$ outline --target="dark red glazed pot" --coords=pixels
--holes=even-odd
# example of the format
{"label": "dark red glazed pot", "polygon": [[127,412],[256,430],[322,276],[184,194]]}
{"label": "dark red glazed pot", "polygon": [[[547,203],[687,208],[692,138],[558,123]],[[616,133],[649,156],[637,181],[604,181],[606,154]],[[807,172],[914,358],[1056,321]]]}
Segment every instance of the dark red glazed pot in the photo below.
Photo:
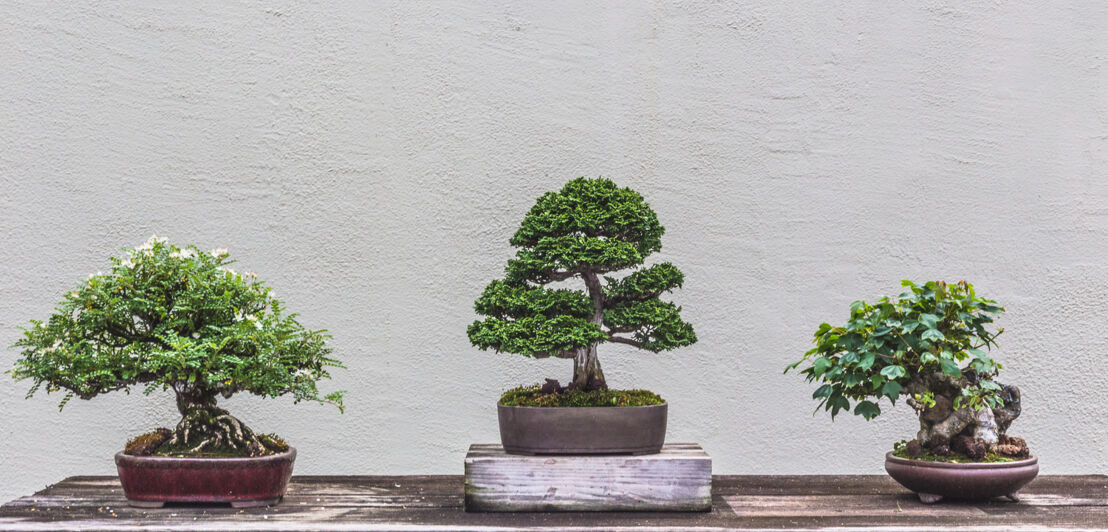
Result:
{"label": "dark red glazed pot", "polygon": [[228,503],[237,508],[276,504],[284,494],[291,476],[296,452],[291,446],[287,452],[270,456],[243,458],[187,458],[152,456],[133,456],[119,452],[115,456],[119,477],[126,497],[131,507],[158,508],[166,502],[191,502]]}
{"label": "dark red glazed pot", "polygon": [[667,403],[649,406],[575,407],[525,407],[498,405],[499,428],[503,447],[509,454],[650,454],[659,452],[664,444],[667,422]]}
{"label": "dark red glazed pot", "polygon": [[891,452],[886,454],[885,468],[889,475],[903,486],[917,493],[923,503],[934,503],[944,498],[978,500],[1002,496],[1018,503],[1020,490],[1037,476],[1039,468],[1036,457],[1010,462],[984,463],[964,463],[932,462],[895,457]]}

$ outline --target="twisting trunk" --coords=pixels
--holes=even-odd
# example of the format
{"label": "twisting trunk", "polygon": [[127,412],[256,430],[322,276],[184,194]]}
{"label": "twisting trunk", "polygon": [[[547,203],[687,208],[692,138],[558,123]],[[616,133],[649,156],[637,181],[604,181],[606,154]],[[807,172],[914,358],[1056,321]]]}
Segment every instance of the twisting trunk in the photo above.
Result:
{"label": "twisting trunk", "polygon": [[[1005,434],[1012,421],[1020,414],[1020,392],[1015,386],[1002,385],[1001,397],[1005,402],[996,408],[983,407],[977,410],[971,407],[954,408],[953,404],[963,388],[977,383],[976,375],[969,372],[958,378],[938,372],[919,375],[908,384],[905,389],[909,397],[906,401],[919,413],[920,429],[917,438],[921,445],[944,454],[956,447],[979,446],[981,454],[985,450],[1006,453],[1013,450],[1009,445],[1014,440]],[[929,392],[933,394],[934,405],[928,406],[914,397]]]}
{"label": "twisting trunk", "polygon": [[200,391],[186,385],[175,386],[177,406],[182,416],[171,436],[161,447],[182,454],[197,454],[219,450],[233,450],[241,452],[247,456],[261,456],[280,449],[274,449],[243,423],[223,409],[216,407],[216,394],[208,392]]}
{"label": "twisting trunk", "polygon": [[[594,342],[587,347],[577,349],[574,358],[574,374],[571,388],[585,390],[606,390],[607,387],[597,354],[598,343]],[[604,293],[597,274],[586,270],[582,275],[590,297],[594,303],[594,314],[589,321],[602,326],[603,318]]]}
{"label": "twisting trunk", "polygon": [[597,355],[597,344],[593,343],[589,347],[578,349],[574,358],[574,375],[571,387],[574,389],[585,390],[602,390],[607,388],[602,370]]}

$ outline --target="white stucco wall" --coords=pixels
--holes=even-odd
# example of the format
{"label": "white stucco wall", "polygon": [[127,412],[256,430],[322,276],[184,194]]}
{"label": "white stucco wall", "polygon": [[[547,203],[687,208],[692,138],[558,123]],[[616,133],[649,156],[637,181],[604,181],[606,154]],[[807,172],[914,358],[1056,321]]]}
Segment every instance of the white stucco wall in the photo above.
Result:
{"label": "white stucco wall", "polygon": [[[494,399],[506,387],[570,374],[569,362],[480,352],[466,341],[472,301],[511,255],[507,240],[536,197],[573,177],[604,175],[644,193],[668,230],[658,260],[671,260],[687,273],[686,287],[675,297],[701,337],[697,345],[671,353],[643,355],[623,346],[602,346],[601,358],[611,384],[651,388],[671,401],[670,441],[700,441],[713,456],[717,473],[882,473],[882,452],[916,430],[911,412],[903,404],[872,422],[812,415],[811,386],[781,368],[801,355],[820,321],[844,321],[850,301],[898,292],[900,278],[967,280],[1008,307],[999,358],[1023,391],[1025,411],[1011,431],[1029,439],[1046,473],[1108,473],[1105,361],[1108,331],[1108,3],[1056,2],[779,2],[156,2],[3,2],[0,9],[0,366],[11,367],[20,325],[48,314],[63,292],[107,263],[106,256],[158,233],[180,243],[229,247],[243,268],[257,270],[308,326],[331,329],[336,354],[350,365],[328,387],[350,390],[346,415],[325,407],[239,396],[229,406],[257,429],[280,432],[299,449],[298,474],[460,473],[467,444],[497,440]],[[131,434],[176,421],[171,397],[116,394],[56,409],[57,396],[22,399],[27,386],[0,379],[0,500],[7,500],[72,474],[113,474],[112,455]]]}

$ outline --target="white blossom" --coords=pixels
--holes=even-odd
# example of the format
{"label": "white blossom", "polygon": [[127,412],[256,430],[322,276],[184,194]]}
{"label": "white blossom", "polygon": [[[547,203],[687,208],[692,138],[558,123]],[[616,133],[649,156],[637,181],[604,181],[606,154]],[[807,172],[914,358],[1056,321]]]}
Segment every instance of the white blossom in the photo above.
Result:
{"label": "white blossom", "polygon": [[222,257],[227,256],[229,252],[227,248],[216,248],[209,251],[209,252],[213,257],[218,258]]}
{"label": "white blossom", "polygon": [[130,269],[134,267],[135,263],[132,257],[128,256],[128,257],[120,261],[120,265],[126,268]]}
{"label": "white blossom", "polygon": [[176,258],[189,259],[194,258],[196,255],[195,251],[191,248],[187,248],[175,251],[170,254],[170,257]]}
{"label": "white blossom", "polygon": [[153,253],[152,248],[157,243],[166,243],[168,238],[162,237],[158,237],[156,234],[151,236],[148,240],[133,250],[147,256],[151,256]]}

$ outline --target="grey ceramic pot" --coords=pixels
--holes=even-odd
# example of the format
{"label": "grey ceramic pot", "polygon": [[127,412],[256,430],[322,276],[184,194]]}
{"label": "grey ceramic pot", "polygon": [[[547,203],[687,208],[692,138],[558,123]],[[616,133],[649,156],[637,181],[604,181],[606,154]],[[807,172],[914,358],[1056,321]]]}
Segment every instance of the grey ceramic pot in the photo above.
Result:
{"label": "grey ceramic pot", "polygon": [[667,403],[658,405],[626,407],[525,407],[497,405],[501,440],[506,452],[513,454],[650,454],[659,452],[664,444],[667,421]]}
{"label": "grey ceramic pot", "polygon": [[891,452],[886,455],[885,469],[891,477],[905,487],[917,493],[923,503],[934,503],[944,498],[978,500],[1002,496],[1014,501],[1019,501],[1019,490],[1036,477],[1039,469],[1036,457],[1010,462],[984,463],[955,463],[914,460],[896,457]]}

